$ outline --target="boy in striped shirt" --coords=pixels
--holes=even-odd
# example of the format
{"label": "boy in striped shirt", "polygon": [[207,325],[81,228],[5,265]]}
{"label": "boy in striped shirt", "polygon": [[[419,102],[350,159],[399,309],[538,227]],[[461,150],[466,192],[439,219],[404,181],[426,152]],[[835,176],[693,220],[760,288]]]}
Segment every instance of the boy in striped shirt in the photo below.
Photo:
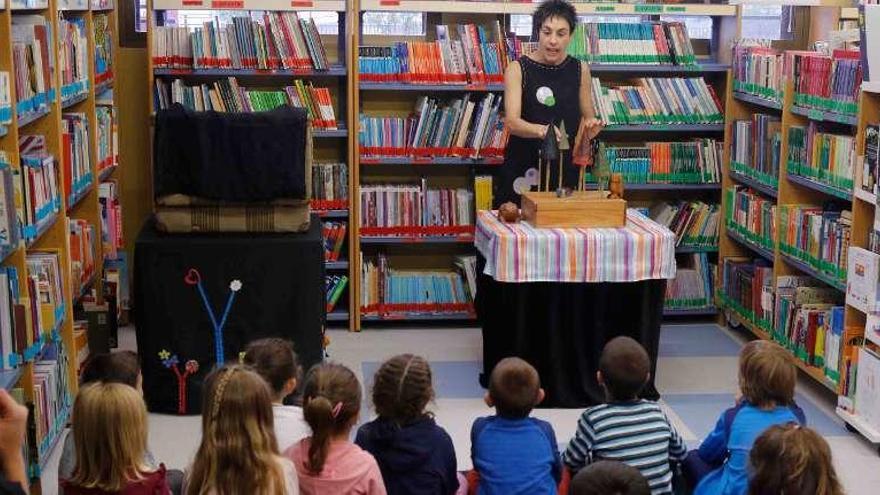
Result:
{"label": "boy in striped shirt", "polygon": [[586,409],[579,420],[577,430],[563,456],[564,463],[575,473],[586,465],[601,460],[618,460],[638,469],[648,481],[653,495],[673,494],[671,462],[679,462],[685,458],[687,449],[681,437],[669,421],[657,403],[639,398],[639,394],[649,378],[651,364],[646,351],[639,343],[628,337],[618,337],[607,343],[601,354],[597,379],[605,390],[607,403]]}

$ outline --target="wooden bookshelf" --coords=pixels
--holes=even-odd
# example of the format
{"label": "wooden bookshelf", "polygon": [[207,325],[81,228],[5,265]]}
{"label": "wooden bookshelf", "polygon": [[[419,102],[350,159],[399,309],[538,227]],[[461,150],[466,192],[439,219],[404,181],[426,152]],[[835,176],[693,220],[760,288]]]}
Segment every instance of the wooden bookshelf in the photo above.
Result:
{"label": "wooden bookshelf", "polygon": [[[535,7],[535,3],[516,1],[476,2],[472,1],[444,0],[360,0],[361,11],[409,11],[443,13],[492,14],[531,14]],[[578,14],[627,15],[640,14],[649,15],[671,14],[682,15],[736,16],[736,8],[729,5],[695,4],[637,4],[573,2]]]}
{"label": "wooden bookshelf", "polygon": [[[12,123],[0,137],[0,150],[6,152],[13,170],[21,170],[18,139],[25,135],[45,135],[48,151],[55,159],[58,170],[58,186],[64,183],[65,170],[62,146],[62,113],[84,113],[88,125],[89,139],[87,145],[91,166],[89,184],[68,198],[59,198],[58,212],[49,216],[34,227],[33,236],[1,251],[3,267],[16,267],[22,296],[27,297],[26,278],[28,274],[26,256],[32,253],[45,251],[57,253],[59,258],[63,300],[57,309],[54,328],[36,328],[36,322],[26,317],[27,331],[35,343],[21,354],[3,356],[4,361],[14,360],[18,366],[12,370],[0,372],[0,386],[7,389],[22,388],[26,402],[34,402],[34,362],[52,347],[62,345],[69,359],[66,371],[69,386],[67,404],[61,411],[40,447],[40,453],[28,466],[33,479],[31,493],[55,493],[54,485],[43,490],[38,479],[48,459],[59,443],[77,387],[77,357],[73,333],[75,304],[92,289],[101,302],[104,259],[101,214],[98,196],[97,139],[96,103],[101,89],[112,87],[112,79],[96,85],[94,30],[93,21],[96,15],[108,15],[110,29],[115,30],[116,14],[112,4],[93,9],[89,0],[53,0],[45,3],[0,1],[0,71],[13,72],[11,28],[13,18],[18,15],[40,15],[47,20],[52,31],[50,55],[55,61],[55,70],[52,79],[53,92],[46,110],[19,115],[15,110],[17,99],[13,82],[11,86],[13,104]],[[59,19],[78,19],[82,21],[89,48],[87,81],[78,87],[81,92],[64,99],[59,58]],[[73,218],[86,220],[93,226],[95,238],[95,267],[89,281],[82,286],[73,277],[70,254],[70,238],[68,220]],[[114,105],[113,97],[102,96],[102,104]],[[113,56],[119,50],[114,32]],[[104,171],[108,179],[116,168],[115,162],[110,172]]]}

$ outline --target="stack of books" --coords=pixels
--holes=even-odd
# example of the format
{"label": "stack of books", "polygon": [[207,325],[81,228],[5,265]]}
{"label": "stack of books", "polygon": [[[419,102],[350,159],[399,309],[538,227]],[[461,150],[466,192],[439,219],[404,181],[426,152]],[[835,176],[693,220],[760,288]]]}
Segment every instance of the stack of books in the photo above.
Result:
{"label": "stack of books", "polygon": [[611,64],[659,64],[692,65],[697,62],[686,27],[683,22],[655,22],[631,23],[590,22],[577,25],[568,48],[569,55],[588,63]]}
{"label": "stack of books", "polygon": [[751,120],[737,120],[733,122],[732,130],[731,157],[731,170],[751,178],[762,184],[778,190],[779,167],[781,148],[781,120],[776,116],[757,113],[752,115]]}
{"label": "stack of books", "polygon": [[815,207],[796,205],[781,205],[780,210],[780,223],[781,229],[779,241],[780,251],[803,262],[819,272],[842,284],[846,280],[847,262],[847,255],[851,239],[852,215],[849,210],[835,211]]}
{"label": "stack of books", "polygon": [[852,193],[855,163],[856,147],[856,137],[849,135],[844,135],[820,132],[816,122],[810,122],[809,127],[797,126],[791,126],[788,135],[788,173],[805,177],[820,183],[828,185],[847,193]]}
{"label": "stack of books", "polygon": [[348,284],[348,275],[328,275],[325,277],[326,281],[326,287],[325,291],[326,297],[326,312],[329,313],[334,310]]}
{"label": "stack of books", "polygon": [[329,163],[315,162],[312,167],[312,208],[319,210],[339,210],[348,208],[348,186],[349,182],[348,169],[346,163]]}
{"label": "stack of books", "polygon": [[88,120],[85,113],[64,113],[62,117],[62,158],[64,170],[64,196],[67,206],[71,207],[94,182],[89,149],[90,145],[89,136]]}
{"label": "stack of books", "polygon": [[384,117],[361,115],[358,136],[361,156],[446,156],[495,157],[502,156],[508,135],[503,123],[502,98],[489,92],[479,100],[470,94],[445,102],[426,96],[419,97],[413,113],[410,117]]}
{"label": "stack of books", "polygon": [[856,51],[835,50],[831,56],[818,52],[786,51],[786,73],[793,83],[795,92],[794,101],[796,105],[837,113],[853,115],[857,114],[862,78],[860,53]]}
{"label": "stack of books", "polygon": [[453,262],[460,275],[466,283],[465,287],[467,289],[470,301],[474,301],[476,297],[477,285],[477,271],[476,256],[472,255],[459,255],[454,258]]}
{"label": "stack of books", "polygon": [[121,205],[118,195],[119,191],[117,182],[114,180],[110,180],[101,183],[98,190],[98,194],[102,227],[101,231],[103,247],[102,251],[106,260],[108,259],[113,260],[118,259],[119,251],[124,250]]}
{"label": "stack of books", "polygon": [[62,17],[59,21],[59,37],[58,66],[61,76],[61,97],[63,102],[84,94],[88,93],[89,65],[89,50],[84,18],[75,18],[66,19]]}
{"label": "stack of books", "polygon": [[593,102],[596,115],[607,124],[614,125],[637,124],[701,124],[722,123],[724,119],[720,102],[714,90],[702,77],[692,78],[639,78],[631,85],[623,84],[612,86],[603,83],[595,76],[592,81]]}
{"label": "stack of books", "polygon": [[761,259],[755,260],[737,257],[728,257],[723,260],[721,274],[721,299],[741,316],[768,333],[772,333],[773,319],[773,267],[766,261]]}
{"label": "stack of books", "polygon": [[718,267],[709,263],[706,253],[694,253],[677,256],[676,261],[677,266],[675,278],[667,284],[664,305],[664,309],[677,309],[675,310],[706,308],[714,306],[713,301],[714,274]]}
{"label": "stack of books", "polygon": [[47,111],[54,97],[48,93],[53,90],[54,58],[50,53],[53,41],[51,27],[46,18],[40,15],[12,16],[12,29],[11,33],[15,90],[18,115],[24,115],[29,113]]}
{"label": "stack of books", "polygon": [[752,40],[742,40],[734,45],[732,67],[734,78],[734,91],[750,94],[781,103],[784,86],[783,85],[783,56],[781,52]]}
{"label": "stack of books", "polygon": [[93,225],[84,219],[68,219],[70,259],[72,291],[74,297],[80,295],[85,287],[91,283],[95,274],[97,247],[97,238]]}
{"label": "stack of books", "polygon": [[[606,159],[612,173],[621,173],[625,183],[644,184],[651,183],[672,184],[717,183],[721,181],[722,144],[712,139],[696,139],[692,141],[680,142],[649,142],[642,146],[607,146],[603,148]],[[592,181],[593,177],[591,172],[587,178]]]}
{"label": "stack of books", "polygon": [[429,189],[424,179],[421,184],[375,185],[363,185],[360,189],[360,232],[364,235],[452,235],[473,232],[474,195],[472,191],[465,189]]}
{"label": "stack of books", "polygon": [[324,251],[324,257],[325,261],[338,261],[340,257],[347,234],[347,222],[334,222],[328,221],[323,223],[322,232]]}
{"label": "stack of books", "polygon": [[111,23],[108,14],[98,13],[93,13],[93,20],[95,51],[95,84],[100,84],[113,79],[112,52],[112,48],[113,44]]}
{"label": "stack of books", "polygon": [[650,212],[650,217],[659,224],[664,225],[677,235],[676,247],[681,248],[718,248],[718,239],[720,212],[720,204],[708,204],[701,201],[682,201],[677,203],[666,202],[655,205]]}
{"label": "stack of books", "polygon": [[0,370],[6,370],[16,368],[17,360],[28,346],[33,343],[33,339],[26,324],[24,306],[21,307],[19,281],[17,270],[14,266],[2,266],[0,270]]}
{"label": "stack of books", "polygon": [[300,19],[295,11],[280,12],[265,12],[251,16],[234,15],[227,21],[222,22],[218,18],[190,31],[187,27],[169,27],[157,26],[154,31],[152,47],[153,66],[157,68],[234,69],[267,70],[272,69],[324,71],[330,67],[323,43],[313,19]]}
{"label": "stack of books", "polygon": [[115,108],[111,106],[101,105],[97,105],[96,110],[97,132],[97,171],[100,172],[117,164],[117,125]]}
{"label": "stack of books", "polygon": [[366,315],[376,314],[383,316],[398,314],[436,314],[469,312],[473,310],[472,302],[460,274],[455,271],[405,270],[397,270],[390,267],[386,257],[380,254],[376,259],[367,259],[362,263],[361,276],[361,312]]}
{"label": "stack of books", "polygon": [[736,185],[728,187],[725,191],[726,203],[729,207],[726,211],[726,227],[735,232],[750,242],[772,252],[775,248],[777,237],[776,225],[777,209],[775,202],[744,186]]}
{"label": "stack of books", "polygon": [[21,202],[16,201],[17,205],[22,205],[23,209],[21,216],[23,223],[24,237],[29,239],[35,237],[42,222],[58,212],[61,206],[61,191],[58,183],[57,166],[55,157],[49,154],[45,136],[41,135],[26,135],[20,137],[19,147],[21,164]]}

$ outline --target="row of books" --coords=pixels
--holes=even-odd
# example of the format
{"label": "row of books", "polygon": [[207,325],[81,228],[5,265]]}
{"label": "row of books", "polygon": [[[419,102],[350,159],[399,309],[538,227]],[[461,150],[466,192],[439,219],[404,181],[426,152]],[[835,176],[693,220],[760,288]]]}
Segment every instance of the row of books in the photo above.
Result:
{"label": "row of books", "polygon": [[11,124],[12,120],[12,100],[10,78],[10,73],[6,71],[0,71],[0,131],[5,126]]}
{"label": "row of books", "polygon": [[720,100],[716,96],[714,89],[701,77],[691,78],[638,78],[631,85],[623,84],[607,85],[594,77],[592,81],[593,102],[596,114],[604,122],[612,125],[635,124],[702,124],[723,122]]}
{"label": "row of books", "polygon": [[[359,73],[361,81],[371,81],[443,84],[441,83],[465,83],[484,84],[490,82],[501,83],[509,59],[505,51],[506,41],[501,31],[500,23],[496,21],[494,28],[494,40],[490,38],[489,28],[472,24],[453,25],[436,25],[436,41],[395,42],[390,46],[359,46]],[[452,34],[457,34],[457,39],[452,39]]]}
{"label": "row of books", "polygon": [[337,123],[331,95],[328,88],[317,88],[300,80],[295,80],[293,86],[288,86],[280,90],[264,90],[248,89],[240,86],[236,78],[231,77],[208,84],[202,84],[195,86],[187,86],[182,79],[174,79],[170,83],[160,78],[155,79],[155,100],[157,108],[166,109],[176,102],[194,111],[245,112],[268,111],[284,105],[305,109],[314,127],[325,129],[337,129]]}
{"label": "row of books", "polygon": [[777,206],[773,200],[769,199],[749,188],[739,185],[732,185],[725,190],[725,202],[729,207],[725,212],[726,227],[752,243],[771,251],[775,249],[777,237]]}
{"label": "row of books", "polygon": [[21,113],[26,113],[48,107],[49,98],[39,99],[53,89],[54,57],[52,47],[52,41],[51,27],[46,18],[40,15],[12,16],[12,28],[11,35],[13,59],[13,75],[15,91],[18,103],[30,102],[29,106],[24,104]]}
{"label": "row of books", "polygon": [[217,18],[195,28],[157,26],[154,30],[151,50],[154,68],[216,68],[249,69],[324,70],[329,68],[328,58],[314,19],[300,19],[295,11],[277,12],[271,11],[246,15],[236,15],[224,20]]}
{"label": "row of books", "polygon": [[17,269],[13,266],[2,266],[0,270],[0,370],[12,369],[18,364],[12,356],[16,354],[20,355],[24,353],[26,348],[34,343],[33,337],[26,325],[25,310],[29,303],[22,305]]}
{"label": "row of books", "polygon": [[851,135],[844,135],[821,132],[816,122],[810,122],[809,126],[790,126],[788,136],[788,173],[803,176],[834,187],[846,192],[851,192],[853,188],[856,148],[856,138]]}
{"label": "row of books", "polygon": [[577,59],[591,63],[614,64],[661,64],[692,65],[696,63],[696,59],[686,26],[681,22],[649,22],[635,23],[593,22],[577,24],[568,47],[568,53]]}
{"label": "row of books", "polygon": [[72,291],[74,297],[81,294],[84,288],[92,282],[96,272],[97,244],[98,240],[95,231],[95,226],[86,220],[69,218],[68,222],[69,238],[69,249]]}
{"label": "row of books", "polygon": [[675,278],[667,283],[664,304],[664,309],[687,309],[704,308],[714,306],[714,274],[717,268],[714,264],[710,264],[706,253],[690,253],[676,256],[676,273]]}
{"label": "row of books", "polygon": [[324,252],[324,257],[325,261],[338,261],[342,252],[342,249],[346,239],[347,233],[347,222],[324,221],[322,225],[322,233]]}
{"label": "row of books", "polygon": [[347,275],[328,275],[325,277],[326,285],[325,291],[326,307],[326,312],[329,313],[334,310],[348,284],[349,279]]}
{"label": "row of books", "polygon": [[94,183],[89,147],[90,143],[88,120],[85,113],[63,113],[62,118],[62,160],[64,168],[64,185],[63,194],[67,205],[71,206],[81,193]]}
{"label": "row of books", "polygon": [[865,129],[862,167],[862,179],[859,185],[864,191],[876,194],[877,190],[878,178],[880,178],[880,123],[867,123]]}
{"label": "row of books", "polygon": [[98,192],[98,196],[102,226],[101,228],[103,248],[102,250],[105,260],[117,260],[120,256],[124,254],[124,248],[121,204],[119,198],[119,187],[116,180],[108,180],[99,184]]}
{"label": "row of books", "polygon": [[721,264],[721,297],[725,304],[734,307],[740,314],[765,331],[770,334],[773,320],[773,267],[768,261],[761,259],[754,260],[744,257],[726,257]]}
{"label": "row of books", "polygon": [[786,51],[786,70],[794,84],[795,104],[845,114],[856,114],[862,79],[860,54],[856,51],[835,50],[831,56],[817,52]]}
{"label": "row of books", "polygon": [[756,113],[748,120],[737,120],[733,122],[731,129],[731,169],[736,172],[747,176],[766,186],[777,189],[778,183],[781,146],[781,120],[776,116]]}
{"label": "row of books", "polygon": [[503,152],[508,135],[503,122],[501,96],[489,93],[478,100],[473,94],[466,94],[461,97],[446,101],[426,96],[418,97],[413,114],[407,117],[385,117],[361,115],[358,137],[362,156],[376,156],[420,154],[424,155],[497,156]]}
{"label": "row of books", "polygon": [[411,313],[444,313],[469,311],[472,306],[473,299],[465,287],[461,274],[453,270],[402,270],[392,268],[384,255],[380,254],[374,259],[365,259],[361,265],[361,311],[366,314]]}
{"label": "row of books", "polygon": [[49,336],[57,328],[64,316],[65,301],[63,295],[63,279],[58,251],[41,251],[28,253],[26,257],[26,262],[28,278],[27,282],[29,291],[31,307],[31,320],[35,334],[38,332]]}
{"label": "row of books", "polygon": [[[89,53],[87,33],[84,18],[72,17],[68,19],[62,17],[58,24],[59,33],[58,68],[60,72],[62,89],[72,84],[89,80]],[[78,88],[73,94],[67,95],[62,94],[63,99],[88,91],[88,86]]]}
{"label": "row of books", "polygon": [[720,205],[705,203],[701,201],[682,201],[680,202],[664,202],[653,206],[650,212],[650,217],[658,223],[665,226],[676,234],[676,247],[708,247],[717,249],[719,238]]}
{"label": "row of books", "polygon": [[716,183],[721,181],[722,143],[711,139],[696,139],[692,141],[678,142],[649,142],[642,146],[602,146],[599,151],[605,158],[612,173],[621,173],[625,183],[670,183],[674,184],[697,183]]}
{"label": "row of books", "polygon": [[820,273],[826,274],[838,281],[844,281],[846,277],[848,248],[851,240],[852,215],[849,210],[838,211],[806,206],[792,205],[781,205],[779,214],[780,226],[779,245],[780,251],[804,262]]}
{"label": "row of books", "polygon": [[783,54],[778,50],[771,48],[765,40],[746,40],[738,40],[733,46],[732,69],[734,80],[734,90],[755,95],[771,100],[781,102],[784,85],[784,61]]}
{"label": "row of books", "polygon": [[108,168],[118,165],[118,126],[117,115],[115,107],[108,105],[96,105],[97,139],[97,152],[96,156],[97,164],[97,169],[99,173]]}
{"label": "row of books", "polygon": [[361,233],[365,235],[380,235],[398,230],[405,236],[409,227],[413,230],[409,234],[431,233],[434,229],[439,236],[445,233],[456,233],[451,230],[446,231],[442,228],[468,226],[473,225],[474,193],[467,189],[429,189],[424,178],[420,184],[361,185],[360,191]]}
{"label": "row of books", "polygon": [[33,403],[31,403],[34,429],[34,452],[32,460],[36,465],[43,465],[52,450],[54,443],[63,432],[70,414],[72,403],[70,392],[68,368],[69,358],[66,348],[59,339],[46,349],[41,359],[35,362],[33,368]]}
{"label": "row of books", "polygon": [[22,227],[27,231],[25,237],[33,237],[35,231],[43,221],[59,211],[61,206],[61,189],[58,183],[58,177],[57,164],[54,156],[49,153],[45,135],[26,135],[19,138],[19,146],[21,165],[21,183],[20,188],[22,199],[21,203],[15,202],[23,206],[22,219]]}
{"label": "row of books", "polygon": [[95,55],[95,64],[96,84],[103,82],[112,78],[113,74],[113,61],[112,50],[113,44],[112,23],[109,15],[105,13],[93,13],[92,19],[94,33]]}
{"label": "row of books", "polygon": [[312,198],[319,200],[327,201],[348,200],[348,185],[349,181],[348,168],[345,163],[315,162],[312,166]]}
{"label": "row of books", "polygon": [[0,150],[0,249],[6,250],[17,247],[21,239],[21,231],[18,219],[18,213],[16,203],[16,193],[20,181],[19,177],[15,174],[7,155],[4,151]]}
{"label": "row of books", "polygon": [[453,264],[466,283],[466,288],[472,302],[476,299],[477,287],[477,259],[475,255],[456,255],[453,260]]}

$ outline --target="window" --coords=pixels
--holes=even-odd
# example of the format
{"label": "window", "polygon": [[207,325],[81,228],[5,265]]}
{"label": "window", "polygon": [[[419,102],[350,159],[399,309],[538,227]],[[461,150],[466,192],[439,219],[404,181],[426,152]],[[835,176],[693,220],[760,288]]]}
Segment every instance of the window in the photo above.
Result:
{"label": "window", "polygon": [[425,14],[421,12],[393,12],[377,11],[375,12],[364,12],[362,19],[362,31],[364,35],[401,36],[423,36],[425,33]]}
{"label": "window", "polygon": [[118,21],[119,31],[119,41],[121,47],[131,48],[144,47],[146,43],[146,36],[147,0],[117,0]]}
{"label": "window", "polygon": [[683,22],[686,26],[689,38],[694,39],[712,39],[713,19],[709,16],[661,16],[660,19],[665,22]]}
{"label": "window", "polygon": [[743,4],[742,38],[780,40],[792,39],[794,28],[793,8],[776,5],[753,5]]}

